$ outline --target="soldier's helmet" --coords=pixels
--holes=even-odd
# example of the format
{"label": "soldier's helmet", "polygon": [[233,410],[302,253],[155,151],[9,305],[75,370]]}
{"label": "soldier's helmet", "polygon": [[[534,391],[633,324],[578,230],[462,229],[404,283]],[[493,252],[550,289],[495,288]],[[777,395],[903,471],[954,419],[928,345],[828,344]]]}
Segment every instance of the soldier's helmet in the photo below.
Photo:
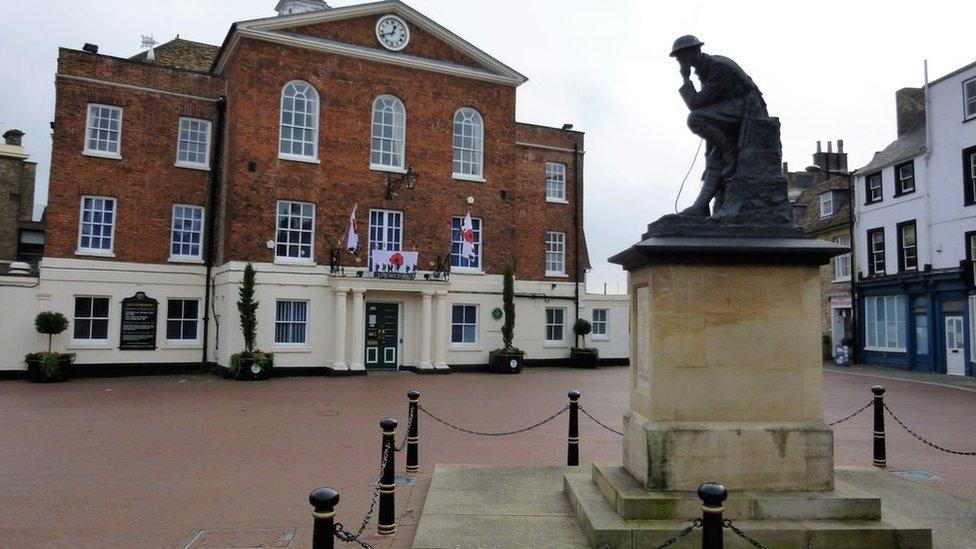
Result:
{"label": "soldier's helmet", "polygon": [[695,48],[700,48],[704,43],[695,36],[693,35],[683,35],[674,41],[670,56],[674,58],[679,51]]}

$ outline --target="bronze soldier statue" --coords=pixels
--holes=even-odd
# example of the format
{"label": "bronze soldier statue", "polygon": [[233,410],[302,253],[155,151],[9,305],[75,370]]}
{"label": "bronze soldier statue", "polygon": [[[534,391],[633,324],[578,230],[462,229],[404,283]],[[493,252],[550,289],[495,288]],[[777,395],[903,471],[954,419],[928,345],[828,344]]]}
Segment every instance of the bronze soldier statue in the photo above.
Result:
{"label": "bronze soldier statue", "polygon": [[[680,213],[684,215],[706,217],[710,215],[709,202],[721,194],[725,181],[736,172],[741,133],[750,120],[768,116],[762,94],[749,76],[731,59],[721,56],[705,54],[701,50],[702,42],[693,35],[685,35],[675,41],[670,55],[678,60],[683,81],[679,92],[690,110],[688,125],[691,131],[706,141],[706,164],[701,191],[693,204]],[[689,77],[693,67],[701,83],[701,91],[696,89]]]}

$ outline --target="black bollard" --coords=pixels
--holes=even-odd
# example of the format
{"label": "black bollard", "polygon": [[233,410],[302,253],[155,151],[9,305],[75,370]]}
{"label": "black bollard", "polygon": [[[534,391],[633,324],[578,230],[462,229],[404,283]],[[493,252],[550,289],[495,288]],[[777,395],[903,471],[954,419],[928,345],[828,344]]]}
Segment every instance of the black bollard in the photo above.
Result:
{"label": "black bollard", "polygon": [[884,418],[884,398],[885,388],[879,384],[871,388],[874,398],[873,402],[874,406],[873,450],[873,465],[882,468],[886,468],[886,448]]}
{"label": "black bollard", "polygon": [[313,507],[314,526],[313,531],[312,549],[334,549],[334,539],[335,507],[338,503],[340,498],[339,493],[330,487],[321,487],[310,493],[309,500]]}
{"label": "black bollard", "polygon": [[723,534],[722,513],[724,509],[723,504],[727,496],[727,490],[722,484],[707,481],[698,488],[698,495],[702,502],[702,549],[723,549]]}
{"label": "black bollard", "polygon": [[572,390],[567,394],[570,400],[569,407],[569,426],[568,431],[567,466],[579,466],[579,423],[578,419],[579,411],[579,400],[581,396],[580,392],[576,390]]}
{"label": "black bollard", "polygon": [[409,422],[406,443],[406,465],[405,470],[409,473],[415,473],[419,471],[419,413],[418,406],[421,392],[414,390],[410,390],[407,394],[409,403],[408,408],[408,420]]}
{"label": "black bollard", "polygon": [[398,423],[396,419],[388,417],[380,421],[382,432],[381,459],[385,454],[387,458],[379,484],[379,504],[377,532],[382,535],[393,535],[396,531],[395,502],[395,434]]}

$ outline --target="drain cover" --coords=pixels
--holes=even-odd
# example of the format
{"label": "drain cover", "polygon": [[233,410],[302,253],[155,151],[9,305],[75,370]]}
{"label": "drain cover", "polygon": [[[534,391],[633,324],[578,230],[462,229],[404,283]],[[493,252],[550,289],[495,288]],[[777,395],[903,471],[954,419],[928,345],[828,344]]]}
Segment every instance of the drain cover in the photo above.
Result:
{"label": "drain cover", "polygon": [[280,548],[289,548],[296,535],[296,528],[275,528],[271,529],[212,530],[202,530],[196,533],[184,547],[184,549],[217,549]]}
{"label": "drain cover", "polygon": [[415,477],[401,476],[395,476],[395,485],[413,485],[415,482]]}
{"label": "drain cover", "polygon": [[918,470],[916,471],[897,471],[893,473],[896,475],[905,478],[915,480],[932,480],[942,478],[938,476],[925,471]]}

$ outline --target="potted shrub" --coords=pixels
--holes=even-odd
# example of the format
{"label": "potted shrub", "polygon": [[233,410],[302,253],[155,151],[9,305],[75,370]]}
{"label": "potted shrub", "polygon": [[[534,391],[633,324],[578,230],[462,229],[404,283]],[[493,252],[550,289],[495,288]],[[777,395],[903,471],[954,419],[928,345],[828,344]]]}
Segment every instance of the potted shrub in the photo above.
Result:
{"label": "potted shrub", "polygon": [[71,353],[64,353],[52,352],[52,344],[53,336],[64,332],[68,326],[68,320],[62,313],[50,311],[38,313],[34,321],[37,332],[48,335],[49,343],[47,352],[35,353],[28,354],[25,358],[29,380],[36,382],[51,382],[67,380],[70,376],[70,371],[75,355]]}
{"label": "potted shrub", "polygon": [[577,336],[577,341],[582,338],[584,347],[573,347],[571,350],[571,362],[575,367],[588,368],[596,368],[597,366],[599,352],[597,348],[589,348],[585,347],[585,338],[592,330],[592,326],[590,322],[583,318],[577,318],[573,327],[574,332]]}
{"label": "potted shrub", "polygon": [[244,340],[244,352],[235,354],[231,356],[228,372],[230,377],[239,380],[264,380],[270,378],[273,367],[273,355],[255,349],[257,334],[257,323],[256,314],[259,303],[254,300],[255,282],[255,272],[253,267],[249,262],[245,267],[242,284],[239,290],[239,299],[237,303],[242,333]]}
{"label": "potted shrub", "polygon": [[515,311],[514,296],[514,268],[510,265],[505,268],[503,283],[503,305],[504,321],[502,329],[503,347],[490,352],[489,359],[489,366],[492,371],[498,373],[521,373],[524,362],[524,352],[514,347],[512,343],[514,334]]}

